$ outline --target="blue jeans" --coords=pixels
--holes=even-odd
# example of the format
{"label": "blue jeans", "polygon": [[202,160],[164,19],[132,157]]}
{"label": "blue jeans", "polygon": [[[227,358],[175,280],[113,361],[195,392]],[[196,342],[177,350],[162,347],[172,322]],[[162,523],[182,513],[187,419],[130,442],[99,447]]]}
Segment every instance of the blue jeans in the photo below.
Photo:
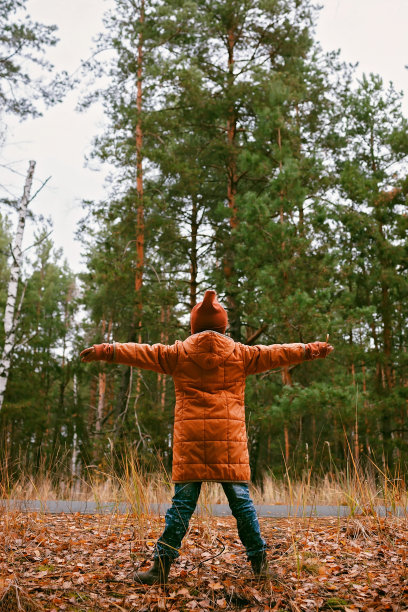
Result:
{"label": "blue jeans", "polygon": [[[196,507],[201,488],[202,482],[175,483],[175,494],[172,500],[172,507],[166,512],[165,521],[165,528],[156,545],[155,557],[167,556],[174,560],[179,556],[179,550],[183,538],[187,531],[190,519]],[[254,505],[249,493],[248,485],[244,483],[222,482],[222,486],[227,497],[233,515],[237,522],[238,534],[246,550],[248,560],[266,550],[266,543],[261,536],[259,524]]]}

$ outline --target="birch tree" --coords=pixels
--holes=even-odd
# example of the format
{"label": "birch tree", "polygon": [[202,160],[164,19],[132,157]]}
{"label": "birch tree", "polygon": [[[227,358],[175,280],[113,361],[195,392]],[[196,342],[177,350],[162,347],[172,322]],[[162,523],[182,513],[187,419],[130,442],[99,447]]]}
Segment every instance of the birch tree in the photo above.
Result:
{"label": "birch tree", "polygon": [[35,161],[30,161],[22,198],[21,199],[18,214],[18,221],[17,228],[12,249],[12,261],[7,293],[7,298],[4,319],[4,343],[0,363],[0,411],[2,407],[10,369],[12,354],[15,343],[15,338],[20,306],[16,310],[18,285],[21,274],[22,254],[22,243],[24,232],[27,213],[35,166]]}

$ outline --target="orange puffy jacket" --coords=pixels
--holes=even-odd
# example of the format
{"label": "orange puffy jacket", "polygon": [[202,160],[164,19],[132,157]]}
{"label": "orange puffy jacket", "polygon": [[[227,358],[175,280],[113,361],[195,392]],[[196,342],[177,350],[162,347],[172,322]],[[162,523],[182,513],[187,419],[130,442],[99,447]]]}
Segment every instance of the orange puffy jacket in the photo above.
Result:
{"label": "orange puffy jacket", "polygon": [[246,376],[282,366],[286,366],[325,355],[325,343],[295,344],[247,346],[236,342],[229,337],[213,331],[202,331],[172,345],[124,343],[94,345],[97,359],[133,366],[171,375],[175,383],[176,400],[174,425],[172,478],[174,482],[209,481],[227,481],[246,482],[250,480],[250,473],[246,431],[244,397]]}

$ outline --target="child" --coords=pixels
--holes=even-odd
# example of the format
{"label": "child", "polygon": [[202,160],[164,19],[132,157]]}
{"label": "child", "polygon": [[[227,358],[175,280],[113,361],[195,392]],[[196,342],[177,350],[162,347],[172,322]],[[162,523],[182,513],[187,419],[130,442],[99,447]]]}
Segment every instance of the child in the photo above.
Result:
{"label": "child", "polygon": [[176,400],[174,424],[172,478],[175,483],[175,494],[172,500],[172,506],[166,513],[164,531],[156,545],[153,565],[148,572],[135,572],[134,580],[144,584],[166,584],[171,564],[179,555],[178,551],[196,506],[202,481],[216,481],[221,483],[236,521],[239,534],[256,577],[265,578],[270,575],[266,557],[266,542],[261,536],[255,508],[249,493],[250,473],[245,421],[244,393],[246,376],[274,368],[287,366],[307,360],[326,357],[334,348],[323,342],[261,346],[248,346],[236,342],[225,334],[228,323],[227,313],[217,300],[215,291],[207,290],[203,300],[191,310],[191,335],[184,341],[176,341],[174,345],[123,343],[94,345],[81,353],[82,362],[101,360],[133,366],[171,375],[175,383]]}

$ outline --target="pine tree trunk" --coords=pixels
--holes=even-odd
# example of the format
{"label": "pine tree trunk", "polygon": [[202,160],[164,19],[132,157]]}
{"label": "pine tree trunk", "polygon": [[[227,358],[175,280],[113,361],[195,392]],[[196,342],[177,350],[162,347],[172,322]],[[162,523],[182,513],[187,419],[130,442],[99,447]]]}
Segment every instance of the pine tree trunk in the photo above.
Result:
{"label": "pine tree trunk", "polygon": [[364,406],[364,410],[365,432],[365,444],[368,454],[371,454],[371,448],[369,440],[370,440],[370,428],[367,416],[368,410],[367,394],[366,375],[366,368],[364,360],[362,363],[363,386]]}
{"label": "pine tree trunk", "polygon": [[[170,312],[169,306],[163,306],[162,304],[161,311],[160,321],[161,325],[160,336],[160,340],[161,344],[167,344],[168,340],[168,335],[167,328]],[[166,384],[166,375],[159,373],[157,379],[158,390],[159,398],[159,404],[162,412],[164,412],[165,406]]]}
{"label": "pine tree trunk", "polygon": [[355,386],[355,369],[354,362],[351,363],[351,368],[350,368],[352,380],[352,385]]}
{"label": "pine tree trunk", "polygon": [[357,407],[356,409],[355,420],[354,441],[354,456],[357,466],[359,462],[359,435],[358,418]]}
{"label": "pine tree trunk", "polygon": [[[102,422],[104,411],[105,398],[106,382],[106,374],[104,371],[104,365],[102,362],[100,365],[100,370],[98,376],[98,400],[96,416],[95,428],[95,432],[99,434],[101,430]],[[105,337],[106,325],[105,315],[104,314],[101,323],[101,337],[103,342],[105,341]],[[106,340],[109,341],[109,336]]]}
{"label": "pine tree trunk", "polygon": [[[285,421],[284,426],[284,431],[285,453],[285,460],[287,466],[289,461],[290,455],[290,447],[289,436],[288,425]],[[281,371],[282,383],[288,386],[293,386],[293,383],[289,368],[284,366]]]}
{"label": "pine tree trunk", "polygon": [[197,286],[198,260],[197,245],[198,223],[198,210],[197,197],[194,195],[192,199],[191,228],[190,264],[190,310],[197,304]]}
{"label": "pine tree trunk", "polygon": [[392,346],[392,331],[391,308],[388,285],[383,280],[381,284],[382,298],[382,307],[383,329],[384,360],[384,372],[387,386],[390,391],[393,387],[393,376],[391,360]]}
{"label": "pine tree trunk", "polygon": [[[136,245],[137,253],[135,284],[137,316],[138,342],[141,342],[142,312],[143,307],[141,291],[143,283],[144,259],[144,242],[145,238],[144,233],[144,212],[143,189],[143,161],[142,154],[143,142],[142,119],[142,96],[143,92],[142,87],[143,63],[143,34],[141,30],[139,33],[137,63],[137,97],[136,101],[137,115],[136,132],[135,136],[136,142],[136,186],[138,202],[137,215]],[[145,17],[144,10],[144,0],[141,0],[139,23],[143,26]]]}
{"label": "pine tree trunk", "polygon": [[290,453],[289,436],[287,423],[285,423],[284,426],[284,432],[285,452],[285,461],[287,467],[289,462]]}
{"label": "pine tree trunk", "polygon": [[90,384],[89,406],[88,419],[88,428],[91,432],[93,428],[93,420],[95,412],[96,404],[96,397],[97,381],[96,377],[92,377]]}
{"label": "pine tree trunk", "polygon": [[[227,199],[230,212],[230,224],[231,230],[236,229],[238,224],[237,217],[236,197],[237,189],[237,171],[235,143],[237,124],[237,119],[233,103],[231,104],[227,121],[228,162],[227,170],[228,174],[227,179]],[[236,35],[233,26],[228,32],[228,71],[229,89],[233,86],[234,78],[234,50]]]}
{"label": "pine tree trunk", "polygon": [[[381,279],[381,306],[383,349],[383,356],[381,366],[381,380],[383,389],[391,391],[393,387],[393,370],[391,361],[392,351],[392,324],[391,305],[389,291],[389,287],[384,276]],[[381,418],[382,422],[383,444],[384,451],[383,456],[383,464],[387,464],[389,460],[388,451],[392,436],[390,429],[392,415],[388,404],[384,403],[383,405]],[[389,262],[381,255],[380,263],[383,270],[387,269]],[[384,231],[382,223],[378,223],[379,232],[384,242],[386,242]]]}
{"label": "pine tree trunk", "polygon": [[[237,118],[233,102],[231,103],[228,114],[227,123],[227,141],[228,147],[227,170],[227,200],[230,211],[229,225],[232,233],[237,228],[238,224],[236,199],[237,189],[236,133],[237,127]],[[230,235],[228,242],[229,244],[224,260],[224,274],[226,285],[226,295],[228,307],[230,328],[233,338],[237,341],[241,341],[241,322],[234,280],[235,271],[234,269],[233,240]],[[236,39],[236,34],[235,27],[231,26],[227,33],[228,69],[228,91],[231,91],[234,83],[234,50]]]}
{"label": "pine tree trunk", "polygon": [[101,431],[101,427],[104,413],[105,400],[106,382],[106,372],[99,372],[98,381],[98,400],[95,430],[98,435]]}
{"label": "pine tree trunk", "polygon": [[19,218],[12,251],[12,262],[7,294],[7,299],[4,318],[4,328],[5,336],[3,349],[0,364],[0,411],[3,404],[11,363],[11,358],[15,343],[15,337],[17,322],[15,314],[18,288],[18,284],[20,277],[22,258],[22,249],[21,249],[24,232],[27,213],[35,166],[35,161],[30,161],[23,194],[19,208]]}
{"label": "pine tree trunk", "polygon": [[[136,263],[135,286],[136,308],[136,316],[137,342],[142,343],[142,324],[143,306],[142,295],[144,264],[144,246],[145,238],[144,215],[144,209],[143,162],[143,143],[142,112],[143,90],[142,84],[143,68],[143,33],[141,28],[138,38],[137,71],[137,97],[136,101],[137,115],[137,119],[135,136],[136,144],[136,186],[138,203],[137,214],[136,243]],[[135,414],[137,421],[137,415],[136,411],[137,399],[140,395],[141,381],[140,374],[138,371],[136,383],[136,398],[134,406]],[[139,22],[142,28],[144,22],[145,16],[144,12],[145,2],[141,0]],[[132,385],[130,382],[129,395],[131,392]],[[129,378],[132,382],[132,371]],[[126,405],[128,406],[128,397]],[[127,409],[125,406],[125,413]]]}
{"label": "pine tree trunk", "polygon": [[[281,201],[280,210],[281,237],[282,262],[283,260],[284,262],[285,254],[284,225],[284,192],[282,188],[279,195]],[[287,293],[288,277],[284,265],[283,278],[283,289],[284,297]],[[278,146],[280,153],[280,157],[282,152],[282,146],[281,131],[278,127],[277,134]],[[280,158],[279,162],[279,170],[282,174],[283,166],[282,159]]]}

